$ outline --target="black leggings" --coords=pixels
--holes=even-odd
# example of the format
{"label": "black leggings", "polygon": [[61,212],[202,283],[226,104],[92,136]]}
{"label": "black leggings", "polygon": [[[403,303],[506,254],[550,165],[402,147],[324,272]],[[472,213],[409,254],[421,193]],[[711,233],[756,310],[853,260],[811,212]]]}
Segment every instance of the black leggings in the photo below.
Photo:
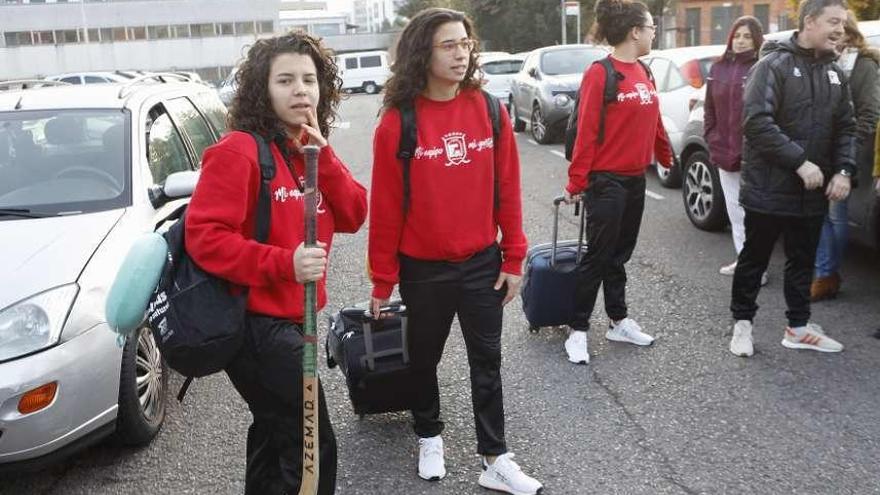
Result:
{"label": "black leggings", "polygon": [[502,303],[507,290],[506,286],[496,291],[494,285],[500,273],[501,255],[497,245],[493,245],[463,262],[425,261],[401,256],[401,270],[400,292],[409,314],[411,360],[422,388],[412,412],[414,419],[414,430],[419,437],[425,438],[439,435],[445,426],[440,419],[440,404],[437,370],[454,316],[458,315],[466,346],[470,371],[471,393],[478,443],[478,453],[485,455],[499,455],[507,452],[504,433],[504,417],[501,373],[501,353]]}
{"label": "black leggings", "polygon": [[[302,411],[303,383],[302,371],[303,339],[300,328],[294,323],[282,319],[251,314],[247,319],[243,349],[225,371],[239,393],[246,402],[253,416],[253,422],[248,431],[245,495],[285,495],[297,493],[301,484],[303,430]],[[319,495],[329,495],[335,493],[337,461],[337,447],[322,387],[319,391]]]}

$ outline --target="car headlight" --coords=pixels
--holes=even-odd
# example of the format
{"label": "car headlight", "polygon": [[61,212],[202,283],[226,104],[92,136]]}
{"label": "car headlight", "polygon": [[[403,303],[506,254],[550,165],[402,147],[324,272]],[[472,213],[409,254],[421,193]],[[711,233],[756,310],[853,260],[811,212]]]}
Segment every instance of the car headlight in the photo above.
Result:
{"label": "car headlight", "polygon": [[568,105],[572,100],[567,94],[557,94],[554,98],[554,103],[559,107],[564,107]]}
{"label": "car headlight", "polygon": [[78,291],[78,287],[75,283],[54,288],[19,302],[0,311],[0,362],[43,349],[56,343],[60,336],[62,329]]}

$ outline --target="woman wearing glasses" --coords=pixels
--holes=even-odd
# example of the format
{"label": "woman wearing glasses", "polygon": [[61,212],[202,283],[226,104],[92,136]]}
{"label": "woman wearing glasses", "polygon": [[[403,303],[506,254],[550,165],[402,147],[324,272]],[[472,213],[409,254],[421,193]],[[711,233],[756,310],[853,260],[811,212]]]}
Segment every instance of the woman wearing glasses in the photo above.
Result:
{"label": "woman wearing glasses", "polygon": [[[527,243],[522,227],[518,153],[509,118],[501,106],[499,139],[495,142],[486,99],[481,92],[477,66],[477,46],[471,21],[463,13],[433,7],[414,16],[401,35],[390,79],[386,83],[382,117],[375,133],[371,198],[368,261],[373,286],[372,303],[374,315],[388,301],[396,284],[409,311],[411,361],[422,389],[416,391],[413,410],[414,429],[419,439],[418,475],[425,480],[441,480],[445,474],[437,369],[454,316],[458,315],[467,350],[478,450],[484,466],[478,484],[491,489],[522,495],[537,494],[543,485],[522,472],[505,444],[501,368],[502,307],[517,294]],[[414,108],[417,138],[407,180],[397,155],[401,134],[401,109],[410,104]]]}
{"label": "woman wearing glasses", "polygon": [[603,119],[603,96],[607,79],[604,65],[596,62],[586,71],[580,89],[578,130],[564,194],[568,203],[582,195],[588,215],[587,229],[590,248],[577,267],[578,279],[575,294],[576,314],[570,324],[572,331],[564,346],[570,362],[588,364],[587,333],[600,285],[604,292],[605,311],[610,320],[605,336],[608,340],[644,346],[652,344],[654,339],[629,317],[625,296],[627,276],[624,266],[631,256],[637,242],[645,201],[645,172],[653,157],[667,168],[672,162],[672,152],[660,118],[659,97],[647,69],[638,59],[650,52],[655,33],[653,19],[644,3],[625,0],[599,0],[596,5],[596,39],[614,46],[609,58],[617,80],[617,98],[606,106]]}

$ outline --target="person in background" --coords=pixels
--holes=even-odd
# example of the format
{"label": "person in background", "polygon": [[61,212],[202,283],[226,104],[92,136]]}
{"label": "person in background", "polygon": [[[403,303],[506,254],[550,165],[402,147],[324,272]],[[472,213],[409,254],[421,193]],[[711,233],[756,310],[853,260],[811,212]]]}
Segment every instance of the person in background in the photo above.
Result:
{"label": "person in background", "polygon": [[733,278],[730,310],[735,321],[729,351],[745,358],[753,354],[752,326],[758,308],[757,301],[761,277],[766,269],[778,237],[783,235],[786,258],[784,284],[788,324],[783,333],[782,345],[788,348],[830,352],[841,352],[844,346],[828,336],[820,326],[811,322],[810,290],[817,246],[829,201],[840,201],[848,196],[855,171],[855,124],[850,93],[845,73],[835,64],[837,46],[843,39],[847,12],[844,0],[802,0],[799,6],[799,29],[788,39],[771,46],[753,67],[747,79],[744,95],[744,137],[740,202],[745,210],[745,240]]}
{"label": "person in background", "polygon": [[[880,111],[880,52],[868,46],[864,37],[860,32],[855,14],[850,10],[844,28],[845,34],[839,50],[838,64],[844,71],[849,79],[856,120],[857,163],[871,163],[872,143]],[[848,233],[848,200],[830,201],[816,255],[814,278],[811,287],[811,301],[818,301],[836,297],[840,289],[842,279],[839,273],[841,264],[849,238]]]}
{"label": "person in background", "polygon": [[649,74],[638,58],[650,53],[656,33],[656,25],[646,5],[640,1],[620,0],[599,0],[596,5],[597,39],[606,41],[614,47],[609,57],[618,81],[617,101],[607,105],[604,123],[604,139],[599,139],[606,71],[602,64],[594,63],[586,70],[580,87],[578,128],[564,194],[567,203],[582,198],[587,212],[587,237],[591,245],[577,267],[578,278],[574,296],[575,312],[570,334],[564,345],[569,362],[586,365],[590,360],[587,335],[600,286],[604,292],[605,311],[610,321],[604,337],[609,340],[642,346],[651,345],[654,341],[628,313],[625,294],[627,276],[625,267],[636,246],[644,209],[646,184],[645,172],[654,155],[663,166],[672,166],[672,152],[661,119],[658,94]]}
{"label": "person in background", "polygon": [[[711,162],[717,167],[730,223],[735,251],[738,256],[742,249],[745,236],[744,219],[745,213],[739,202],[741,161],[742,155],[742,126],[743,90],[747,74],[758,58],[758,52],[763,43],[763,30],[759,20],[750,16],[744,16],[735,21],[728,35],[727,47],[723,56],[712,65],[707,81],[704,114],[704,134],[709,150]],[[720,268],[721,275],[732,276],[737,266],[736,261]],[[762,276],[762,285],[766,284],[768,278],[766,270]]]}

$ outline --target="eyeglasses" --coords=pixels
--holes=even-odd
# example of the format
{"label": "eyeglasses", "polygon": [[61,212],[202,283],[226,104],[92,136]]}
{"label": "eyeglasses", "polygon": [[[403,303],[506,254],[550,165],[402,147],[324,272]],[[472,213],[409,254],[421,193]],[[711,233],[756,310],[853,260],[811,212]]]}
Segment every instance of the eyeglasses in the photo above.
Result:
{"label": "eyeglasses", "polygon": [[439,44],[431,45],[435,48],[439,48],[442,52],[450,52],[454,51],[458,46],[468,52],[473,51],[478,44],[477,40],[471,38],[467,38],[457,41],[445,41]]}
{"label": "eyeglasses", "polygon": [[650,29],[654,32],[656,32],[657,28],[657,26],[655,25],[642,25],[641,28]]}

